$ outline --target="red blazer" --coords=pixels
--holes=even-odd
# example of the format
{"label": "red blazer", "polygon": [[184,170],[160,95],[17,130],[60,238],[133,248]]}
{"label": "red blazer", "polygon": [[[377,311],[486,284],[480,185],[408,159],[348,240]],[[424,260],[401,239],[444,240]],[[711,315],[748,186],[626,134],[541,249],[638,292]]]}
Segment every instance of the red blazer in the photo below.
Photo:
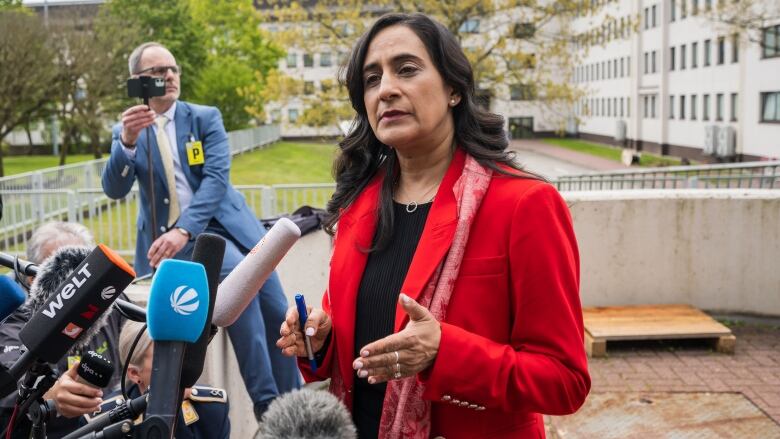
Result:
{"label": "red blazer", "polygon": [[[578,292],[579,264],[577,247],[567,206],[553,186],[539,181],[495,174],[474,220],[457,281],[443,322],[439,352],[432,367],[417,376],[426,386],[424,397],[432,402],[432,435],[448,438],[544,438],[543,414],[564,415],[575,412],[583,403],[591,385],[583,343],[583,322]],[[339,219],[331,264],[329,288],[323,299],[323,309],[330,314],[333,324],[332,338],[322,365],[313,375],[304,360],[299,363],[307,381],[328,378],[334,367],[339,367],[347,393],[342,396],[349,408],[352,404],[355,300],[368,255],[359,249],[370,247],[375,230],[381,178],[375,178]],[[437,193],[401,291],[417,299],[449,248],[454,235],[457,205],[452,189],[463,168],[466,154],[458,149]],[[395,331],[402,329],[408,319],[400,305],[396,308]]]}

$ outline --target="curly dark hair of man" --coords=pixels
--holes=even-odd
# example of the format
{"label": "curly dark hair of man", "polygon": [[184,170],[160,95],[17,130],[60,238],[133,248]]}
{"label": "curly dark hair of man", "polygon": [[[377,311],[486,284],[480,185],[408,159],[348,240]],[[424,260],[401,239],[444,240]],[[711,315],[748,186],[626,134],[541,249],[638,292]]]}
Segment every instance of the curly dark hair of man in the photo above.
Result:
{"label": "curly dark hair of man", "polygon": [[384,248],[393,235],[393,188],[399,172],[396,156],[392,149],[378,140],[370,125],[364,101],[363,67],[370,43],[381,30],[396,25],[403,25],[412,30],[424,44],[432,61],[445,84],[449,85],[462,99],[453,109],[454,144],[476,159],[482,165],[502,174],[538,178],[532,174],[511,171],[522,171],[522,167],[515,162],[515,153],[507,150],[508,142],[504,128],[504,118],[481,108],[475,101],[475,88],[473,70],[456,37],[443,25],[423,14],[390,13],[380,17],[358,41],[340,77],[347,88],[352,106],[356,112],[349,134],[339,143],[340,153],[332,166],[337,185],[335,192],[327,206],[328,217],[324,221],[326,231],[332,235],[341,212],[351,204],[378,171],[383,171],[385,176],[381,192],[377,234],[371,251]]}

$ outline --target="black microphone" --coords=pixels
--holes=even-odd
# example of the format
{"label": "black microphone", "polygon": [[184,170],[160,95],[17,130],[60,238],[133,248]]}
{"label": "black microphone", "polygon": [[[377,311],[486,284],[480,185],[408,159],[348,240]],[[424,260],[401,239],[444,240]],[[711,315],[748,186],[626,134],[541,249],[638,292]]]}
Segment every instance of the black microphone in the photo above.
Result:
{"label": "black microphone", "polygon": [[97,417],[87,424],[83,426],[64,437],[61,439],[78,439],[91,433],[103,430],[112,425],[124,420],[134,420],[140,416],[146,410],[148,399],[148,394],[144,394],[131,400],[125,401],[108,412]]}
{"label": "black microphone", "polygon": [[255,439],[357,439],[357,433],[350,414],[344,404],[329,392],[317,390],[294,390],[278,397],[272,402],[264,415]]}
{"label": "black microphone", "polygon": [[19,333],[19,338],[28,350],[11,366],[7,374],[3,374],[0,386],[0,396],[4,396],[16,389],[16,382],[36,361],[55,363],[73,347],[82,349],[106,322],[105,312],[136,275],[133,269],[118,255],[107,247],[101,244],[91,251],[83,247],[65,247],[59,250],[42,265],[31,288],[28,303],[34,314]]}
{"label": "black microphone", "polygon": [[[8,254],[0,252],[0,265],[9,268],[14,269],[18,268],[20,273],[29,276],[35,277],[38,273],[39,269],[38,265],[28,261],[18,259]],[[117,299],[114,304],[128,319],[139,322],[146,322],[146,312],[144,308],[122,299]]]}
{"label": "black microphone", "polygon": [[211,323],[219,283],[220,273],[224,256],[226,243],[223,237],[214,234],[202,233],[196,239],[193,251],[192,261],[203,265],[205,269],[208,283],[208,308],[206,322],[200,336],[196,342],[186,347],[181,376],[181,389],[192,387],[201,376],[203,370],[208,344],[218,328]]}
{"label": "black microphone", "polygon": [[78,376],[76,381],[101,389],[108,385],[114,370],[112,363],[105,357],[93,351],[89,351],[82,356],[77,371]]}

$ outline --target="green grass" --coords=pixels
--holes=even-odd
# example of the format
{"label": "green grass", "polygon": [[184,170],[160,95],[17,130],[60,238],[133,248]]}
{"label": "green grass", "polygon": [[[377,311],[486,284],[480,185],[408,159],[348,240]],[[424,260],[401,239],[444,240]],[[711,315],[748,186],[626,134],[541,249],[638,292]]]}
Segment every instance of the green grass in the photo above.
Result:
{"label": "green grass", "polygon": [[[59,166],[59,157],[51,155],[28,155],[24,156],[7,156],[3,157],[4,173],[7,176],[33,171],[44,168]],[[66,164],[72,164],[85,161],[94,160],[93,154],[78,154],[76,155],[68,155],[66,159]]]}
{"label": "green grass", "polygon": [[231,183],[238,185],[247,185],[262,184],[266,185],[290,183],[329,183],[334,181],[331,172],[332,163],[338,149],[334,144],[311,143],[278,142],[264,149],[236,156],[232,158],[231,173]]}
{"label": "green grass", "polygon": [[[575,151],[615,161],[620,163],[622,149],[617,147],[589,142],[577,139],[559,138],[547,138],[542,140],[543,142]],[[681,165],[680,160],[675,158],[659,156],[642,151],[640,161],[640,166],[647,167],[672,166]]]}

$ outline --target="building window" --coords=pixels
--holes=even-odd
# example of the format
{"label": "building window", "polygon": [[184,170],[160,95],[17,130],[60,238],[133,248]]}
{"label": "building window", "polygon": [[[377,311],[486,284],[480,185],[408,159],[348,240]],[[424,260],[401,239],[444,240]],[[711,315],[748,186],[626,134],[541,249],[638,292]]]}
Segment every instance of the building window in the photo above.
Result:
{"label": "building window", "polygon": [[691,68],[697,68],[698,66],[698,42],[695,42],[691,43]]}
{"label": "building window", "polygon": [[703,52],[704,50],[704,59],[703,64],[705,67],[711,65],[711,40],[708,39],[704,41]]}
{"label": "building window", "polygon": [[476,18],[470,18],[463,22],[459,29],[459,33],[478,33],[480,25],[480,20]]}
{"label": "building window", "polygon": [[643,68],[644,74],[648,74],[650,65],[649,58],[650,53],[649,52],[645,52],[644,55],[644,63]]}
{"label": "building window", "polygon": [[652,95],[651,97],[651,101],[650,105],[651,109],[651,118],[656,118],[656,95]]}
{"label": "building window", "polygon": [[626,70],[627,76],[630,76],[631,74],[631,69],[630,65],[631,59],[629,55],[626,59]]}
{"label": "building window", "polygon": [[304,84],[304,94],[307,95],[313,95],[315,92],[315,86],[313,81],[305,81]]}
{"label": "building window", "polygon": [[624,60],[624,59],[622,56],[620,59],[620,75],[621,77],[625,77]]}
{"label": "building window", "polygon": [[720,93],[716,95],[716,120],[718,121],[722,121],[723,117],[724,95]]}
{"label": "building window", "polygon": [[653,5],[652,8],[652,27],[656,27],[657,25],[657,5]]}
{"label": "building window", "polygon": [[608,98],[607,99],[607,115],[608,117],[612,117],[613,113],[612,112],[613,108],[612,107],[612,100]]}
{"label": "building window", "polygon": [[719,37],[717,41],[717,64],[720,65],[724,64],[725,60],[725,37]]}
{"label": "building window", "polygon": [[736,93],[731,93],[730,98],[730,119],[732,122],[736,122],[738,118],[737,116],[738,106],[738,94]]}
{"label": "building window", "polygon": [[281,111],[278,109],[273,109],[275,110],[271,110],[270,115],[271,119],[271,123],[277,123],[280,121],[281,117]]}
{"label": "building window", "polygon": [[733,34],[732,37],[732,63],[737,63],[739,60],[739,34]]}
{"label": "building window", "polygon": [[291,123],[296,123],[298,118],[298,110],[296,109],[288,109],[288,121]]}
{"label": "building window", "polygon": [[613,78],[617,78],[618,76],[618,61],[619,60],[615,59],[612,61],[613,69]]}
{"label": "building window", "polygon": [[699,0],[692,0],[692,12],[691,10],[692,15],[697,15],[699,11]]}
{"label": "building window", "polygon": [[780,122],[780,91],[773,92],[765,92],[761,93],[761,122],[771,122],[776,123]]}
{"label": "building window", "polygon": [[320,66],[323,67],[330,67],[332,66],[332,62],[331,53],[329,52],[324,52],[320,54]]}
{"label": "building window", "polygon": [[685,119],[686,111],[686,96],[684,95],[680,95],[679,99],[680,107],[679,117],[680,121]]}
{"label": "building window", "polygon": [[681,0],[680,3],[680,17],[681,19],[685,19],[687,16],[687,1],[689,0]]}
{"label": "building window", "polygon": [[670,71],[674,71],[675,70],[676,48],[671,46],[670,51]]}
{"label": "building window", "polygon": [[297,54],[293,53],[288,53],[286,60],[287,68],[296,68],[297,66]]}
{"label": "building window", "polygon": [[304,67],[313,67],[314,62],[313,59],[313,55],[308,53],[304,53],[303,57],[303,61]]}
{"label": "building window", "polygon": [[624,117],[624,99],[622,96],[620,99],[620,117]]}
{"label": "building window", "polygon": [[765,58],[776,57],[780,56],[780,24],[774,26],[765,28],[762,31],[762,57]]}
{"label": "building window", "polygon": [[697,118],[697,95],[691,95],[690,100],[690,119],[692,120],[696,120]]}
{"label": "building window", "polygon": [[712,0],[704,0],[704,5],[705,11],[710,11],[712,8]]}
{"label": "building window", "polygon": [[657,53],[654,49],[651,54],[651,62],[652,70],[651,68],[652,73],[656,73],[657,71]]}
{"label": "building window", "polygon": [[626,117],[630,117],[630,105],[631,99],[632,98],[628,97],[626,99]]}
{"label": "building window", "polygon": [[516,101],[533,100],[535,96],[535,91],[532,84],[516,84],[511,86],[510,87],[510,99]]}
{"label": "building window", "polygon": [[648,118],[650,113],[649,112],[649,96],[643,96],[643,113],[642,117],[644,118]]}
{"label": "building window", "polygon": [[670,0],[670,21],[673,22],[676,20],[676,0]]}
{"label": "building window", "polygon": [[702,118],[702,120],[707,121],[710,119],[710,95],[708,94],[704,94],[703,97]]}
{"label": "building window", "polygon": [[674,108],[675,100],[673,95],[670,95],[669,98],[669,119],[674,119]]}
{"label": "building window", "polygon": [[684,44],[680,46],[680,69],[682,70],[686,69],[686,59],[687,51],[686,44],[685,46]]}
{"label": "building window", "polygon": [[650,23],[649,8],[647,7],[645,8],[644,9],[644,17],[643,15],[644,21],[644,28],[645,30],[649,29],[650,25]]}

